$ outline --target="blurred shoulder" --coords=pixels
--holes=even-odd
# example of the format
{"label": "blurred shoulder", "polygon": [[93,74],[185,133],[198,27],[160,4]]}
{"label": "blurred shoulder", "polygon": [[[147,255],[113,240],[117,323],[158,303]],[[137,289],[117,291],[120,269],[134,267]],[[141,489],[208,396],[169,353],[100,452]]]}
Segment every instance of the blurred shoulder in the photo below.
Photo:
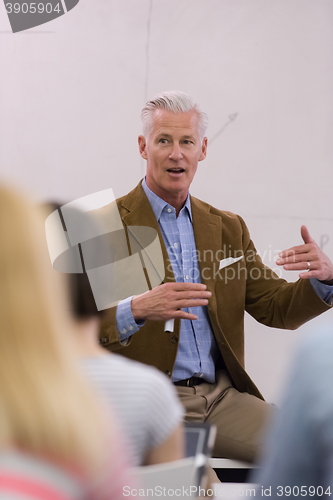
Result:
{"label": "blurred shoulder", "polygon": [[144,381],[146,385],[152,386],[165,387],[173,387],[169,379],[161,372],[154,367],[129,359],[118,353],[113,353],[97,359],[100,359],[100,364],[110,370],[111,370],[125,381],[129,381],[135,385],[140,385]]}

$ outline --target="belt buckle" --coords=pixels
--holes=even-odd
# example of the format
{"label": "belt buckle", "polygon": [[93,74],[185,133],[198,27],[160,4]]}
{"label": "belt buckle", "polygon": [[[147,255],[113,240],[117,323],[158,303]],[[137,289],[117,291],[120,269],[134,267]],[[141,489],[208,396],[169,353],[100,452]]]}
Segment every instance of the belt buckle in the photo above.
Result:
{"label": "belt buckle", "polygon": [[186,382],[186,386],[189,387],[193,387],[192,381],[193,377],[191,377],[187,379]]}

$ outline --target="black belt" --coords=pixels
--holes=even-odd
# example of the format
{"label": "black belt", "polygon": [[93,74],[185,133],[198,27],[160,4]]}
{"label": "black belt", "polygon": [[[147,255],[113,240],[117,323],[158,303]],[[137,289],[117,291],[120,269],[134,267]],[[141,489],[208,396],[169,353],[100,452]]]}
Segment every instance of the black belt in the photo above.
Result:
{"label": "black belt", "polygon": [[192,387],[196,385],[200,385],[201,383],[206,382],[203,378],[192,376],[192,377],[187,379],[181,380],[174,382],[174,385],[179,386],[183,386]]}

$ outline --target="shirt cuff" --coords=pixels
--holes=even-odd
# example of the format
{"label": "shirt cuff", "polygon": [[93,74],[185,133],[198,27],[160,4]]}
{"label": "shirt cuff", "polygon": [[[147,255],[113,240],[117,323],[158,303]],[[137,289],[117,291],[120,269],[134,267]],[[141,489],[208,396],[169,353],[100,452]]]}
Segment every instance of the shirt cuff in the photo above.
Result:
{"label": "shirt cuff", "polygon": [[310,281],[311,285],[313,286],[314,290],[319,297],[320,298],[328,304],[333,306],[333,285],[329,285],[322,283],[315,278],[311,278]]}
{"label": "shirt cuff", "polygon": [[120,301],[117,306],[116,317],[117,329],[119,333],[120,341],[122,342],[126,340],[140,329],[144,325],[145,321],[140,321],[136,322],[133,316],[131,308],[131,303],[133,296],[132,296]]}

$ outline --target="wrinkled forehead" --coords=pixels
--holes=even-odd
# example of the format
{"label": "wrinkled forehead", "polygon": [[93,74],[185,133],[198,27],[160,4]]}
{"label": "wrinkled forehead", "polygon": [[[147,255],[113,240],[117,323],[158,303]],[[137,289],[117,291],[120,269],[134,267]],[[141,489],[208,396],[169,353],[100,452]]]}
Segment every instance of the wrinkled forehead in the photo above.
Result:
{"label": "wrinkled forehead", "polygon": [[182,112],[177,113],[162,109],[156,109],[152,115],[152,124],[151,135],[163,135],[163,134],[175,136],[199,136],[199,116],[196,111]]}

